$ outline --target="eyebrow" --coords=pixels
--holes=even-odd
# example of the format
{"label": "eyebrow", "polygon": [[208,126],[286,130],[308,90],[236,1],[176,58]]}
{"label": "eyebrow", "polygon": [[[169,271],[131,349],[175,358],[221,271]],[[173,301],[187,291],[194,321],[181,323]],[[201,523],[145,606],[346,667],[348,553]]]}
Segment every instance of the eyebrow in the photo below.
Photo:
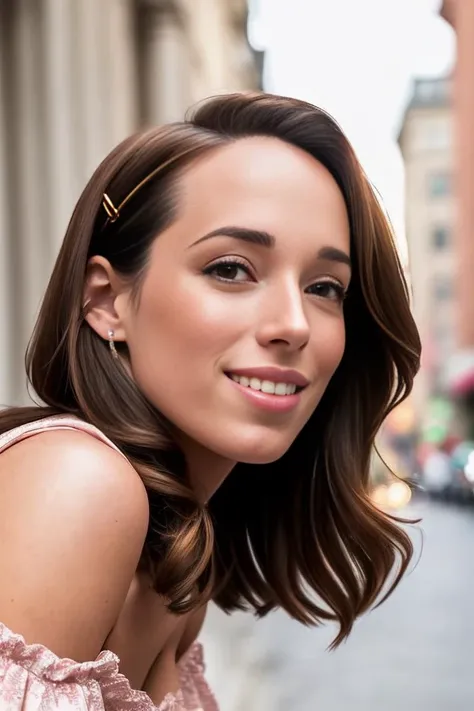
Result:
{"label": "eyebrow", "polygon": [[[212,231],[200,238],[189,247],[193,247],[203,242],[216,237],[229,237],[234,239],[264,247],[269,249],[275,247],[276,241],[274,236],[265,231],[248,228],[233,226],[225,226]],[[350,256],[344,251],[330,246],[326,246],[321,248],[317,254],[317,257],[322,260],[335,262],[347,265],[348,267],[352,267]]]}
{"label": "eyebrow", "polygon": [[276,242],[275,237],[264,231],[247,228],[231,226],[219,228],[203,236],[191,245],[193,247],[205,241],[215,237],[220,237],[224,236],[228,237],[249,243],[254,244],[268,248],[273,248]]}

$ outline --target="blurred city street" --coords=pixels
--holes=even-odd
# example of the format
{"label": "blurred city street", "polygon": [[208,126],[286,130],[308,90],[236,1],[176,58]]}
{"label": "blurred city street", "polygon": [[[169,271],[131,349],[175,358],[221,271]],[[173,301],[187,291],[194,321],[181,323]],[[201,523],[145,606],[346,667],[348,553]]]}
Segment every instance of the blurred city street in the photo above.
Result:
{"label": "blurred city street", "polygon": [[319,709],[326,711],[463,711],[474,708],[474,688],[472,666],[474,638],[474,617],[473,613],[474,571],[472,552],[474,548],[474,513],[472,509],[418,501],[404,513],[424,519],[413,536],[419,562],[388,602],[359,621],[349,641],[334,653],[325,652],[334,629],[306,629],[291,621],[282,612],[256,623],[250,615],[239,614],[227,617],[217,610],[211,609],[202,638],[205,645],[209,677],[224,711],[315,711]]}
{"label": "blurred city street", "polygon": [[[380,457],[371,458],[371,495],[380,507],[394,506],[402,517],[423,519],[410,529],[416,553],[410,571],[390,600],[358,621],[348,641],[334,652],[326,651],[337,631],[333,626],[306,629],[279,611],[257,622],[249,612],[226,615],[211,605],[202,634],[208,677],[222,711],[474,711],[474,130],[474,0],[315,0],[27,0],[0,0],[0,408],[32,404],[25,377],[24,353],[71,214],[79,194],[97,166],[115,145],[137,131],[180,121],[195,103],[224,92],[270,92],[309,101],[333,115],[348,137],[366,175],[393,226],[394,238],[423,348],[421,367],[410,396],[390,412],[376,438]],[[114,168],[89,207],[91,243],[82,253],[90,256],[96,240],[106,256],[117,244],[99,240],[99,222],[92,220],[94,209],[102,212],[112,191],[127,193],[125,168]],[[387,238],[376,233],[372,258],[363,266],[356,247],[354,264],[370,273]],[[81,312],[80,328],[88,329],[83,288],[73,314]],[[425,493],[410,501],[410,488],[403,480],[415,481]],[[129,247],[118,247],[126,275]],[[77,392],[68,364],[66,391]],[[209,203],[220,200],[219,190],[206,190]],[[109,408],[108,394],[100,390],[102,412]],[[370,219],[369,237],[378,230],[379,219]],[[116,416],[112,397],[106,425]],[[130,184],[129,198],[144,183]],[[160,461],[153,450],[143,461]],[[70,401],[58,405],[75,412]],[[128,344],[118,354],[126,357]],[[59,394],[60,386],[48,375]]]}

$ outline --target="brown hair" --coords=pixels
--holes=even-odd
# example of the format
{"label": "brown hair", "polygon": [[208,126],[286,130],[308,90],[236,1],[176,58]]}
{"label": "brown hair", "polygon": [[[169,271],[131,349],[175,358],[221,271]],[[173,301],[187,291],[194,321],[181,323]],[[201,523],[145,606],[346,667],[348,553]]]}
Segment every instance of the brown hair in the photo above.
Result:
{"label": "brown hair", "polygon": [[[369,467],[376,434],[387,414],[409,394],[420,359],[419,337],[410,310],[408,292],[388,221],[345,136],[331,117],[312,105],[292,99],[262,94],[238,94],[216,97],[200,105],[186,121],[141,132],[122,142],[99,166],[79,199],[58,257],[27,354],[28,376],[44,406],[6,410],[0,414],[0,431],[54,413],[73,413],[96,425],[122,449],[143,479],[149,493],[151,521],[143,558],[157,591],[169,600],[172,611],[186,612],[211,597],[225,610],[250,607],[262,615],[279,606],[307,625],[334,618],[341,627],[335,645],[348,635],[356,618],[380,598],[397,562],[396,574],[387,588],[390,594],[405,572],[412,556],[412,544],[396,518],[376,509],[369,497]],[[346,345],[343,359],[314,414],[285,455],[275,463],[257,466],[238,463],[207,506],[198,503],[188,485],[167,422],[144,397],[119,362],[111,358],[107,345],[82,318],[82,299],[87,261],[92,255],[103,254],[117,271],[139,284],[153,240],[175,219],[177,212],[177,184],[181,169],[205,152],[245,136],[273,136],[304,150],[329,169],[345,198],[350,222],[353,277],[345,305]],[[156,171],[124,206],[117,222],[109,222],[101,201],[106,192],[117,206],[147,176]]]}

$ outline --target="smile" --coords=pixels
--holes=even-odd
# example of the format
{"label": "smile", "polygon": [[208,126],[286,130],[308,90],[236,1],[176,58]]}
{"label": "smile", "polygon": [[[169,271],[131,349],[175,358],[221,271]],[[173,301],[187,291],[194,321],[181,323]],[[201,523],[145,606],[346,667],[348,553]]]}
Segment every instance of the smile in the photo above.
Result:
{"label": "smile", "polygon": [[289,413],[299,405],[302,391],[309,385],[309,380],[297,371],[272,367],[253,368],[233,370],[225,373],[231,383],[254,407],[275,413]]}
{"label": "smile", "polygon": [[267,394],[279,396],[288,396],[294,394],[302,389],[293,383],[277,382],[269,380],[262,380],[256,377],[250,377],[233,374],[228,376],[235,382],[246,388],[250,388],[255,391],[260,391]]}

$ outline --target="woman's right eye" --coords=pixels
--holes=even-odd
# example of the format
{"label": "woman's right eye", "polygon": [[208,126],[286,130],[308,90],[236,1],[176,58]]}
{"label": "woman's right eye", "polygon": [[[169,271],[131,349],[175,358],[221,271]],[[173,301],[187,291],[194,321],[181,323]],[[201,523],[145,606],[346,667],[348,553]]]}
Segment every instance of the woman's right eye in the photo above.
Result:
{"label": "woman's right eye", "polygon": [[241,283],[249,281],[250,273],[249,268],[237,261],[232,260],[215,263],[206,268],[203,272],[207,275],[213,276],[221,281],[237,283]]}

